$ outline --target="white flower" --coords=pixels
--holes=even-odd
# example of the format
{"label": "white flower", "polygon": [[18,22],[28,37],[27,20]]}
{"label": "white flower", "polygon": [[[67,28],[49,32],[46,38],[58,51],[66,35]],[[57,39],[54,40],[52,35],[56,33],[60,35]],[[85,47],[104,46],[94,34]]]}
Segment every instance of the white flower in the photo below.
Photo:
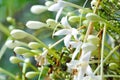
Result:
{"label": "white flower", "polygon": [[59,30],[53,34],[54,36],[65,35],[66,35],[64,39],[64,43],[67,48],[70,46],[70,42],[72,35],[76,41],[77,40],[79,39],[77,37],[78,33],[77,29],[73,28],[72,29],[67,20],[67,16],[65,17],[63,17],[61,21],[61,24],[67,29],[63,29]]}
{"label": "white flower", "polygon": [[48,25],[42,22],[36,21],[28,21],[26,24],[27,27],[31,29],[39,29],[43,27],[47,27]]}
{"label": "white flower", "polygon": [[[78,72],[75,76],[74,74],[74,79],[72,80],[85,80],[86,78],[85,77],[87,76],[83,76],[86,74],[94,80],[94,78],[96,78],[93,73],[91,67],[89,65],[89,61],[92,51],[94,51],[96,48],[96,46],[91,43],[85,43],[81,44],[83,43],[79,43],[79,47],[76,53],[74,51],[74,55],[73,53],[72,59],[70,63],[67,63],[68,68],[69,72],[71,69],[77,69]],[[78,51],[79,53],[80,48],[82,48],[82,53],[79,59],[80,60],[74,60],[76,55],[77,55]],[[75,45],[78,47],[78,44]],[[80,45],[82,44],[82,46]],[[73,47],[75,47],[74,45]]]}
{"label": "white flower", "polygon": [[66,7],[67,6],[66,3],[65,4],[62,0],[58,0],[58,2],[52,5],[47,9],[50,11],[57,11],[56,19],[56,23],[57,22],[65,6]]}
{"label": "white flower", "polygon": [[67,48],[71,45],[69,43],[70,41],[72,36],[76,39],[77,39],[77,35],[78,33],[77,29],[73,28],[69,29],[62,29],[54,33],[54,36],[65,35],[66,35],[64,39],[64,43]]}
{"label": "white flower", "polygon": [[31,12],[35,14],[39,14],[47,10],[47,7],[42,5],[33,5],[30,10],[31,10]]}
{"label": "white flower", "polygon": [[15,29],[10,32],[10,33],[13,38],[18,39],[22,39],[28,36],[28,35],[29,34],[24,31],[19,29]]}
{"label": "white flower", "polygon": [[73,60],[69,63],[67,63],[68,68],[69,70],[73,69],[77,69],[78,73],[77,75],[74,75],[74,80],[78,80],[81,79],[82,80],[84,76],[85,73],[89,75],[93,75],[92,70],[88,63],[89,63],[89,59],[91,55],[91,52],[90,51],[88,52],[84,55],[81,56],[79,60]]}

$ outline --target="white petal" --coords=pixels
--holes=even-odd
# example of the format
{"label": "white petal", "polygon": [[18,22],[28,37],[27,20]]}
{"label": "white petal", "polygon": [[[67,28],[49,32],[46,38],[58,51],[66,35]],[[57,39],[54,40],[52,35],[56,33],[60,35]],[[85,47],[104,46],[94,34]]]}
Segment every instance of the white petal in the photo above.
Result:
{"label": "white petal", "polygon": [[79,52],[80,52],[81,45],[79,44],[75,50],[72,56],[72,59],[73,61],[78,53]]}
{"label": "white petal", "polygon": [[82,45],[82,49],[84,52],[93,51],[97,48],[94,44],[90,43],[85,43]]}
{"label": "white petal", "polygon": [[94,74],[90,66],[88,65],[87,67],[86,74],[89,76],[93,77],[94,75]]}
{"label": "white petal", "polygon": [[69,44],[71,37],[70,33],[68,36],[67,34],[65,38],[64,39],[64,43],[67,48],[71,45]]}
{"label": "white petal", "polygon": [[58,11],[60,8],[66,6],[64,5],[66,4],[61,1],[57,1],[59,2],[52,5],[47,9],[50,11]]}
{"label": "white petal", "polygon": [[62,30],[58,30],[58,31],[54,33],[54,36],[62,35],[66,35],[71,33],[72,32],[68,29],[60,29]]}
{"label": "white petal", "polygon": [[40,28],[48,26],[48,25],[42,22],[36,21],[28,21],[26,24],[27,27],[31,29],[40,29]]}
{"label": "white petal", "polygon": [[39,14],[47,10],[47,7],[42,5],[33,5],[31,8],[31,12],[35,14]]}
{"label": "white petal", "polygon": [[87,68],[81,67],[80,68],[78,74],[77,80],[78,78],[78,80],[81,79],[82,80],[84,76],[86,69]]}
{"label": "white petal", "polygon": [[68,23],[67,16],[63,17],[61,20],[61,24],[66,28],[71,28],[70,24]]}
{"label": "white petal", "polygon": [[76,41],[70,41],[70,44],[72,48],[76,48],[80,45],[82,45],[82,43],[83,42],[79,41],[74,42]]}
{"label": "white petal", "polygon": [[78,32],[77,29],[73,28],[72,29],[72,34],[76,40],[78,40],[77,36]]}
{"label": "white petal", "polygon": [[88,52],[84,54],[82,52],[81,58],[80,56],[80,61],[83,61],[88,62],[90,58],[91,54],[91,51]]}
{"label": "white petal", "polygon": [[80,62],[77,60],[73,60],[69,63],[67,63],[65,64],[69,67],[67,68],[74,69],[75,69],[77,64]]}
{"label": "white petal", "polygon": [[56,16],[55,21],[58,22],[58,20],[62,12],[64,7],[61,7],[57,13]]}

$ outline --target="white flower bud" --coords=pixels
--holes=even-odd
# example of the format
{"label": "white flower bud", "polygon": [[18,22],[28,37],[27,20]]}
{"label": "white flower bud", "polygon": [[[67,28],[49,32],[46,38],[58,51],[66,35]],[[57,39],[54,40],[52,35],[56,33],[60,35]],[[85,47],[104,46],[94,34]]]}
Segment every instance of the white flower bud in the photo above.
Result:
{"label": "white flower bud", "polygon": [[10,33],[13,38],[18,39],[22,39],[28,36],[28,32],[27,34],[25,31],[17,29],[15,29],[10,32],[12,33]]}
{"label": "white flower bud", "polygon": [[39,29],[43,27],[47,27],[48,25],[42,22],[36,21],[28,21],[26,24],[27,27],[31,29]]}
{"label": "white flower bud", "polygon": [[87,20],[95,22],[99,21],[102,22],[104,21],[102,18],[94,13],[88,13],[86,16]]}
{"label": "white flower bud", "polygon": [[32,72],[27,72],[25,75],[26,77],[30,79],[31,78],[33,78],[37,76],[38,74],[39,76],[39,72],[38,72],[30,71]]}
{"label": "white flower bud", "polygon": [[16,40],[6,40],[8,41],[4,44],[9,48],[12,49],[18,46],[25,45],[21,42]]}
{"label": "white flower bud", "polygon": [[41,45],[39,43],[35,42],[31,42],[27,45],[32,49],[37,49],[41,47]]}
{"label": "white flower bud", "polygon": [[19,54],[23,54],[27,52],[29,52],[29,50],[23,47],[15,47],[14,50],[15,53]]}
{"label": "white flower bud", "polygon": [[27,52],[22,55],[27,58],[32,57],[36,54],[29,52]]}
{"label": "white flower bud", "polygon": [[38,54],[42,52],[39,50],[30,50],[30,52]]}
{"label": "white flower bud", "polygon": [[18,58],[19,57],[11,56],[9,60],[10,60],[10,62],[14,64],[17,63],[23,62],[23,60]]}
{"label": "white flower bud", "polygon": [[49,25],[53,26],[53,27],[58,24],[54,21],[56,20],[51,19],[47,19],[46,23]]}
{"label": "white flower bud", "polygon": [[68,20],[71,22],[79,22],[80,20],[80,16],[70,16]]}
{"label": "white flower bud", "polygon": [[85,20],[82,22],[84,26],[88,26],[89,25],[89,21],[87,20]]}
{"label": "white flower bud", "polygon": [[79,12],[83,14],[86,14],[91,12],[93,11],[89,8],[83,8],[79,9]]}
{"label": "white flower bud", "polygon": [[82,47],[81,47],[83,51],[88,52],[88,51],[92,51],[96,50],[97,47],[93,44],[91,43],[83,43]]}
{"label": "white flower bud", "polygon": [[100,40],[99,39],[98,37],[93,35],[89,35],[87,39],[87,41],[95,45],[98,45]]}
{"label": "white flower bud", "polygon": [[6,20],[11,23],[15,22],[14,21],[14,18],[10,17],[6,17],[8,18]]}
{"label": "white flower bud", "polygon": [[33,5],[31,8],[31,12],[35,14],[39,14],[47,10],[47,7],[42,5]]}
{"label": "white flower bud", "polygon": [[94,9],[95,9],[97,2],[97,0],[92,0],[91,3],[91,8]]}
{"label": "white flower bud", "polygon": [[50,6],[55,3],[52,1],[46,1],[45,4],[45,6],[49,7]]}
{"label": "white flower bud", "polygon": [[115,70],[119,67],[118,66],[116,63],[110,63],[109,66],[110,69]]}

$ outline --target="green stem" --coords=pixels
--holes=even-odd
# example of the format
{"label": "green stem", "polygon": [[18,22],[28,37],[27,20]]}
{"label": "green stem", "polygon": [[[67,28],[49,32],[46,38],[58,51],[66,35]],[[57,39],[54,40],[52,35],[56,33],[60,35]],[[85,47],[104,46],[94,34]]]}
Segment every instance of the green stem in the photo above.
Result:
{"label": "green stem", "polygon": [[25,73],[27,68],[27,64],[25,63],[23,63],[22,75],[22,80],[25,80]]}
{"label": "green stem", "polygon": [[16,76],[13,74],[0,67],[0,72],[6,74],[14,79],[16,79]]}
{"label": "green stem", "polygon": [[103,62],[104,54],[104,45],[106,33],[106,24],[104,25],[103,34],[102,40],[101,53],[101,72],[100,70],[101,75],[101,79],[103,80],[103,74],[104,76],[103,70],[103,66],[104,66]]}
{"label": "green stem", "polygon": [[120,75],[104,75],[104,77],[113,77],[120,78]]}
{"label": "green stem", "polygon": [[60,1],[66,4],[68,7],[68,5],[72,7],[79,8],[77,9],[82,8],[81,6],[68,2],[64,1]]}
{"label": "green stem", "polygon": [[49,49],[51,49],[64,40],[64,38],[63,38],[59,40],[50,46]]}
{"label": "green stem", "polygon": [[105,63],[110,56],[120,47],[120,45],[117,46],[112,50],[110,52],[104,60],[96,69],[94,72],[95,75],[96,73],[99,69],[100,68],[102,63]]}
{"label": "green stem", "polygon": [[37,72],[39,70],[37,68],[30,63],[27,63],[27,65]]}
{"label": "green stem", "polygon": [[41,69],[38,80],[41,80],[41,76],[43,71],[43,67],[42,65]]}
{"label": "green stem", "polygon": [[[83,12],[81,12],[79,25],[80,27],[82,23],[82,18]],[[86,0],[83,5],[83,7],[84,9],[86,5],[88,1],[88,0]]]}
{"label": "green stem", "polygon": [[9,31],[4,25],[0,23],[0,31],[7,35],[8,36],[10,36],[10,32]]}
{"label": "green stem", "polygon": [[1,49],[0,52],[0,61],[5,52],[7,48],[5,44],[4,44]]}

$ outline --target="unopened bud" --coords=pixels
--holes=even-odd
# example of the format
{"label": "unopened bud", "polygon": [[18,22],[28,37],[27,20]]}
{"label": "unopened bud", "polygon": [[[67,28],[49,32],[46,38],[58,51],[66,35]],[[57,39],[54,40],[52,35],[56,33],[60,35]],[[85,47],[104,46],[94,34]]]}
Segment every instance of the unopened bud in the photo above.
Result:
{"label": "unopened bud", "polygon": [[23,44],[23,43],[19,41],[15,40],[6,40],[8,41],[4,44],[9,48],[12,49],[18,46],[24,45]]}
{"label": "unopened bud", "polygon": [[10,17],[6,17],[8,18],[6,20],[11,23],[14,23],[15,19],[14,21],[14,18]]}
{"label": "unopened bud", "polygon": [[41,45],[39,43],[35,42],[31,42],[27,45],[32,49],[37,49],[41,47]]}
{"label": "unopened bud", "polygon": [[47,19],[46,23],[51,26],[54,27],[56,25],[58,24],[54,21],[56,20],[51,19]]}
{"label": "unopened bud", "polygon": [[45,6],[49,7],[50,6],[55,3],[52,1],[46,1],[45,4]]}
{"label": "unopened bud", "polygon": [[31,29],[39,29],[43,27],[47,27],[48,25],[42,22],[36,21],[28,21],[26,24],[27,27]]}
{"label": "unopened bud", "polygon": [[31,7],[31,12],[35,14],[39,14],[47,10],[47,7],[42,5],[35,5]]}
{"label": "unopened bud", "polygon": [[15,53],[19,54],[23,54],[27,52],[29,52],[29,50],[23,47],[15,47],[14,50]]}
{"label": "unopened bud", "polygon": [[26,77],[30,79],[35,77],[40,74],[38,73],[40,72],[36,72],[32,71],[31,72],[27,72],[25,75]]}
{"label": "unopened bud", "polygon": [[94,9],[95,9],[97,4],[97,0],[92,0],[91,3],[91,8]]}
{"label": "unopened bud", "polygon": [[110,63],[109,66],[110,69],[115,70],[119,67],[118,66],[116,63]]}
{"label": "unopened bud", "polygon": [[88,26],[89,25],[89,21],[87,20],[85,20],[82,22],[84,26]]}
{"label": "unopened bud", "polygon": [[15,29],[10,32],[12,33],[10,33],[13,38],[18,39],[22,39],[28,36],[28,32],[27,34],[25,31],[17,29]]}
{"label": "unopened bud", "polygon": [[68,20],[71,22],[79,22],[80,20],[80,16],[70,16]]}
{"label": "unopened bud", "polygon": [[81,8],[83,9],[79,9],[79,12],[83,14],[89,13],[93,11],[92,10],[88,8]]}
{"label": "unopened bud", "polygon": [[93,35],[89,35],[87,39],[87,41],[95,45],[98,45],[100,40],[99,39],[98,37]]}
{"label": "unopened bud", "polygon": [[104,20],[99,16],[94,13],[88,13],[86,16],[87,20],[95,22],[99,21],[97,22],[103,22]]}
{"label": "unopened bud", "polygon": [[82,48],[82,50],[86,52],[91,51],[97,50],[95,49],[97,48],[94,44],[90,43],[83,43]]}
{"label": "unopened bud", "polygon": [[23,60],[18,58],[19,57],[11,56],[9,60],[10,60],[10,62],[14,64],[18,63],[23,62]]}
{"label": "unopened bud", "polygon": [[36,54],[29,52],[27,52],[22,55],[27,58],[32,57]]}

